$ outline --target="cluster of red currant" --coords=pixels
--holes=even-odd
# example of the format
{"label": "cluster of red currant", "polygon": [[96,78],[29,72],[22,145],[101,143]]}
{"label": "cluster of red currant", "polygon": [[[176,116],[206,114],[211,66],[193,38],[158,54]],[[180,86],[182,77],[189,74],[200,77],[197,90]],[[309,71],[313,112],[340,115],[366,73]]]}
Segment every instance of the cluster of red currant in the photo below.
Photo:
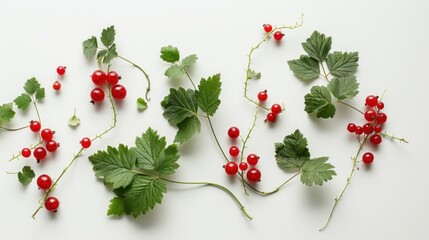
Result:
{"label": "cluster of red currant", "polygon": [[121,78],[118,74],[118,73],[114,71],[110,71],[106,74],[104,71],[100,70],[95,70],[91,76],[92,81],[95,85],[100,86],[93,89],[90,94],[91,100],[92,103],[101,102],[104,100],[105,96],[104,90],[101,87],[105,85],[106,81],[111,87],[110,92],[111,94],[114,99],[121,100],[125,98],[127,94],[127,90],[126,89],[123,85],[119,84],[118,83]]}
{"label": "cluster of red currant", "polygon": [[54,90],[59,91],[61,88],[60,78],[64,75],[66,71],[66,67],[64,66],[58,66],[56,70],[58,75],[57,79],[53,84],[53,86],[52,86]]}
{"label": "cluster of red currant", "polygon": [[[41,146],[36,147],[33,151],[33,155],[37,161],[37,163],[38,163],[46,158],[47,154],[47,152],[51,152],[52,153],[56,151],[60,144],[53,140],[53,136],[55,132],[48,128],[46,128],[41,131],[41,123],[38,121],[34,120],[30,122],[30,129],[32,132],[39,133],[40,131],[40,137],[45,143],[45,147]],[[29,158],[31,155],[31,149],[29,148],[23,148],[21,151],[21,155],[25,158]]]}
{"label": "cluster of red currant", "polygon": [[[274,39],[277,41],[283,40],[281,39],[283,38],[285,34],[283,33],[279,30],[278,30],[273,33],[273,34]],[[264,31],[267,33],[271,33],[269,32],[273,31],[273,28],[271,24],[263,24]]]}
{"label": "cluster of red currant", "polygon": [[[265,122],[266,121],[270,122],[272,123],[276,121],[277,117],[277,115],[281,113],[283,110],[282,106],[278,104],[273,104],[271,107],[271,111],[267,114]],[[257,97],[260,102],[265,102],[268,98],[267,90],[265,90],[260,92],[259,92]]]}
{"label": "cluster of red currant", "polygon": [[[226,174],[232,176],[237,173],[239,169],[244,173],[248,169],[250,164],[251,168],[247,171],[246,178],[251,182],[259,182],[261,179],[261,174],[260,170],[253,166],[257,165],[259,158],[256,154],[249,154],[247,157],[247,162],[242,161],[242,158],[239,164],[234,161],[229,161],[224,167]],[[236,127],[231,127],[228,131],[228,136],[233,140],[237,139],[240,135],[240,130]],[[230,147],[229,152],[232,157],[236,157],[241,153],[238,147],[234,145]]]}
{"label": "cluster of red currant", "polygon": [[[366,97],[365,104],[367,106],[367,110],[364,114],[364,117],[367,122],[362,126],[357,126],[353,123],[348,123],[347,129],[350,133],[354,133],[358,136],[365,135],[365,142],[369,137],[370,142],[374,145],[379,145],[382,141],[382,137],[380,134],[383,128],[383,124],[387,121],[387,115],[381,111],[384,107],[384,103],[378,100],[378,96],[370,95]],[[372,152],[367,152],[362,155],[362,161],[367,164],[371,164],[374,160],[374,156]]]}

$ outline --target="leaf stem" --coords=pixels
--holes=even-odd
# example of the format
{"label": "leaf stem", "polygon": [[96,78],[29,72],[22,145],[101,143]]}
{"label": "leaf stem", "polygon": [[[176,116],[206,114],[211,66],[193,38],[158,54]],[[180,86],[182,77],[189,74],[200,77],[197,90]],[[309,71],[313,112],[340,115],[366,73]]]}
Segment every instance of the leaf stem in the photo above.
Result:
{"label": "leaf stem", "polygon": [[336,100],[338,101],[336,102],[344,105],[362,114],[363,116],[364,114],[364,112],[349,104],[340,100]]}
{"label": "leaf stem", "polygon": [[282,187],[288,183],[296,177],[302,173],[300,172],[298,172],[292,176],[273,190],[268,192],[263,191],[259,190],[249,183],[247,181],[245,182],[253,191],[262,196],[267,196],[275,193],[279,191]]}
{"label": "leaf stem", "polygon": [[186,69],[180,61],[177,61],[177,62],[182,68],[184,72],[190,81],[195,91],[196,89],[197,91],[197,88],[194,82]]}
{"label": "leaf stem", "polygon": [[408,141],[404,138],[400,138],[393,136],[395,135],[390,135],[385,132],[380,132],[382,133],[378,133],[384,137],[388,138],[392,140],[396,140],[400,142],[409,143],[409,141]]}
{"label": "leaf stem", "polygon": [[31,96],[32,100],[32,104],[34,105],[37,115],[38,119],[38,121],[42,124],[40,113],[37,106],[37,103],[33,96]]}
{"label": "leaf stem", "polygon": [[138,65],[135,63],[119,55],[118,56],[119,58],[129,63],[141,71],[144,75],[147,81],[148,87],[147,85],[145,96],[146,100],[150,101],[150,98],[148,96],[149,92],[151,89],[151,83],[150,78],[146,71]]}
{"label": "leaf stem", "polygon": [[321,68],[322,66],[323,76],[328,83],[330,82],[329,78],[328,77],[329,73],[326,72],[323,62],[320,62]]}
{"label": "leaf stem", "polygon": [[1,126],[0,127],[1,130],[10,131],[18,131],[29,127],[29,125],[28,125],[26,126],[25,126],[17,128],[9,128]]}

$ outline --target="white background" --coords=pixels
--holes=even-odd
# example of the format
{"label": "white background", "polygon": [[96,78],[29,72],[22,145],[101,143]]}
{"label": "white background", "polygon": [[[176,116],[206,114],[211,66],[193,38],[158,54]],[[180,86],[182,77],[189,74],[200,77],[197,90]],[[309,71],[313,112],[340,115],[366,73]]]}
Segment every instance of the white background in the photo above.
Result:
{"label": "white background", "polygon": [[[24,82],[35,75],[47,89],[47,97],[40,107],[44,125],[57,131],[55,137],[61,144],[60,150],[43,164],[37,166],[32,159],[7,162],[9,158],[23,147],[35,142],[37,138],[27,130],[16,133],[0,132],[0,182],[2,189],[0,200],[0,238],[5,239],[73,239],[79,238],[115,239],[327,239],[428,239],[429,209],[427,148],[425,142],[427,135],[427,101],[425,93],[429,86],[427,76],[429,48],[428,16],[429,3],[423,0],[401,1],[323,1],[319,0],[247,1],[183,1],[53,1],[3,1],[0,10],[0,51],[2,55],[0,70],[0,103],[10,102],[21,93]],[[173,178],[181,180],[218,182],[230,188],[244,204],[254,220],[248,221],[229,197],[221,191],[208,187],[184,187],[171,185],[161,204],[146,215],[135,219],[127,217],[114,219],[106,217],[106,210],[112,194],[95,177],[87,157],[96,150],[120,143],[133,144],[135,137],[151,126],[171,142],[176,131],[163,117],[159,103],[171,87],[181,85],[189,87],[187,80],[170,82],[162,75],[167,66],[159,58],[160,47],[170,44],[177,46],[183,55],[197,53],[200,59],[191,72],[195,79],[218,73],[222,74],[222,104],[212,121],[225,149],[231,145],[225,131],[234,124],[246,133],[255,108],[242,97],[247,53],[263,36],[262,23],[293,25],[302,13],[306,14],[304,26],[294,31],[286,31],[286,37],[279,46],[270,40],[255,53],[253,67],[262,72],[262,79],[251,83],[249,90],[251,97],[264,88],[269,90],[269,103],[283,102],[287,109],[274,127],[263,124],[264,115],[260,114],[248,150],[260,154],[263,179],[258,187],[265,190],[272,189],[291,175],[277,168],[273,155],[273,144],[299,127],[308,139],[312,156],[329,156],[339,175],[322,187],[305,187],[296,179],[272,197],[244,196],[239,181],[228,179],[222,168],[223,160],[211,136],[207,123],[203,121],[201,134],[181,147],[181,167]],[[333,37],[332,49],[340,51],[359,51],[360,65],[357,74],[361,93],[351,103],[363,107],[364,97],[369,94],[381,94],[386,88],[385,111],[389,117],[386,130],[411,141],[408,145],[386,140],[374,151],[376,158],[372,167],[357,171],[327,230],[323,232],[317,231],[325,222],[335,197],[344,185],[352,163],[350,159],[359,145],[344,129],[349,121],[363,124],[363,118],[349,109],[338,106],[334,120],[313,119],[304,112],[303,96],[309,91],[311,84],[304,84],[295,78],[285,62],[304,53],[300,45],[315,29]],[[128,97],[119,107],[118,126],[103,139],[95,143],[70,169],[61,181],[54,193],[61,200],[61,209],[55,216],[42,210],[35,221],[30,217],[42,195],[34,183],[22,188],[15,176],[4,173],[17,171],[28,163],[38,172],[57,176],[79,148],[79,140],[85,136],[93,136],[110,126],[111,114],[107,102],[99,108],[89,105],[89,93],[93,86],[88,76],[97,66],[82,56],[81,42],[92,35],[99,36],[101,29],[111,25],[116,27],[118,52],[139,64],[149,72],[153,82],[149,109],[141,114],[136,110],[135,99],[144,95],[145,80],[137,70],[116,59],[113,68],[123,76],[122,82],[128,89]],[[57,65],[67,65],[67,71],[61,92],[56,95],[50,86],[56,79]],[[19,127],[35,117],[35,111],[18,112],[11,126]],[[70,129],[66,123],[75,106],[82,123],[76,130]],[[320,79],[313,84],[326,84]]]}

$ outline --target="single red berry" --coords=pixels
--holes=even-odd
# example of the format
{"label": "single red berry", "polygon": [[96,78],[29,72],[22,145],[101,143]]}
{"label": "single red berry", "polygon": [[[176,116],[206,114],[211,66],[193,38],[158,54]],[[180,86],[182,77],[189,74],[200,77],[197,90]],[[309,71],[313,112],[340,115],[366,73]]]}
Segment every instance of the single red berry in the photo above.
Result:
{"label": "single red berry", "polygon": [[273,112],[269,112],[267,115],[266,119],[267,121],[272,123],[276,121],[277,115],[272,113]]}
{"label": "single red berry", "polygon": [[271,24],[265,24],[263,25],[264,31],[268,33],[272,31],[273,28]]}
{"label": "single red berry", "polygon": [[107,82],[111,85],[113,85],[117,84],[120,78],[117,72],[113,71],[109,71],[107,74],[106,78]]}
{"label": "single red berry", "polygon": [[50,197],[46,198],[44,205],[46,209],[47,210],[52,212],[57,211],[57,208],[58,210],[60,204],[59,200],[55,197]]}
{"label": "single red berry", "polygon": [[101,70],[96,70],[96,72],[95,70],[91,76],[91,78],[94,84],[97,85],[101,86],[102,85],[105,83],[106,79],[107,78],[106,73]]}
{"label": "single red berry", "polygon": [[43,147],[39,147],[35,148],[33,152],[33,156],[35,157],[38,162],[44,159],[45,159],[45,158],[47,154],[46,149]]}
{"label": "single red berry", "polygon": [[357,127],[356,126],[354,123],[350,123],[347,125],[347,129],[350,133],[354,133],[355,132]]}
{"label": "single red berry", "polygon": [[370,142],[375,145],[379,145],[382,141],[382,137],[379,134],[375,133],[377,134],[373,134],[370,138]]}
{"label": "single red berry", "polygon": [[229,152],[232,157],[235,157],[239,155],[240,151],[238,147],[236,146],[232,146],[231,148],[230,146]]}
{"label": "single red berry", "polygon": [[104,91],[100,88],[95,88],[91,91],[90,96],[92,100],[92,102],[99,102],[103,101],[105,96]]}
{"label": "single red berry", "polygon": [[376,122],[380,124],[384,124],[387,120],[387,115],[384,113],[378,113],[378,114],[376,118]]}
{"label": "single red berry", "polygon": [[84,137],[80,142],[81,146],[86,149],[90,147],[91,145],[91,141],[88,137]]}
{"label": "single red berry", "polygon": [[273,36],[275,37],[273,38],[277,41],[283,40],[282,39],[284,35],[281,31],[276,31]]}
{"label": "single red berry", "polygon": [[123,85],[117,84],[118,85],[114,85],[111,90],[112,97],[115,99],[120,100],[124,99],[126,97],[127,91],[125,87]]}
{"label": "single red berry", "polygon": [[248,166],[249,165],[245,162],[241,162],[239,165],[239,169],[242,171],[243,171],[247,170]]}
{"label": "single red berry", "polygon": [[43,174],[39,176],[37,180],[37,184],[40,189],[44,191],[48,190],[52,185],[52,180],[50,176],[46,174]]}
{"label": "single red berry", "polygon": [[271,112],[274,114],[279,114],[282,110],[282,109],[281,105],[277,104],[273,104],[271,107]]}
{"label": "single red berry", "polygon": [[384,103],[380,101],[379,101],[376,106],[379,110],[385,109],[384,108]]}
{"label": "single red berry", "polygon": [[378,97],[373,95],[369,95],[368,97],[367,95],[365,102],[368,107],[375,107],[377,105],[378,101]]}
{"label": "single red berry", "polygon": [[53,84],[53,89],[57,91],[59,91],[61,88],[61,83],[59,81],[55,81]]}
{"label": "single red berry", "polygon": [[362,157],[362,161],[366,164],[370,164],[372,163],[374,159],[374,155],[370,152],[367,152],[363,154]]}
{"label": "single red berry", "polygon": [[355,133],[358,135],[364,134],[363,133],[363,128],[361,126],[357,126],[356,129]]}
{"label": "single red berry", "polygon": [[382,131],[382,126],[378,124],[374,126],[374,132],[379,133]]}
{"label": "single red berry", "polygon": [[229,162],[223,167],[225,168],[225,172],[229,175],[231,176],[236,174],[238,171],[238,166],[236,162]]}
{"label": "single red berry", "polygon": [[255,154],[249,154],[247,157],[247,163],[252,166],[256,165],[257,164],[259,160],[259,156],[258,156]]}
{"label": "single red berry", "polygon": [[240,134],[240,130],[236,127],[233,127],[229,128],[228,132],[228,136],[233,139],[234,139],[238,138]]}
{"label": "single red berry", "polygon": [[46,128],[42,130],[41,133],[41,138],[45,141],[47,142],[53,139],[53,135],[54,133],[51,129],[47,128]]}
{"label": "single red berry", "polygon": [[58,66],[56,70],[59,76],[60,75],[64,75],[66,70],[66,67],[64,66]]}
{"label": "single red berry", "polygon": [[258,100],[262,102],[266,101],[268,97],[267,92],[266,90],[264,91],[259,92],[257,98],[258,96]]}
{"label": "single red berry", "polygon": [[365,123],[367,124],[364,124],[362,128],[364,133],[367,134],[371,134],[373,131],[373,125],[369,123]]}
{"label": "single red berry", "polygon": [[368,110],[364,113],[364,117],[367,121],[371,122],[375,120],[377,116],[377,113],[373,110]]}
{"label": "single red berry", "polygon": [[31,156],[31,150],[28,148],[23,148],[21,151],[21,155],[25,158],[27,158]]}
{"label": "single red berry", "polygon": [[46,145],[46,150],[49,152],[55,152],[57,149],[59,145],[56,141],[51,140],[47,142]]}
{"label": "single red berry", "polygon": [[32,120],[30,123],[30,129],[32,132],[36,132],[40,131],[41,127],[41,125],[39,121]]}
{"label": "single red berry", "polygon": [[256,168],[251,168],[247,173],[246,175],[248,180],[251,182],[257,182],[261,181],[261,172]]}

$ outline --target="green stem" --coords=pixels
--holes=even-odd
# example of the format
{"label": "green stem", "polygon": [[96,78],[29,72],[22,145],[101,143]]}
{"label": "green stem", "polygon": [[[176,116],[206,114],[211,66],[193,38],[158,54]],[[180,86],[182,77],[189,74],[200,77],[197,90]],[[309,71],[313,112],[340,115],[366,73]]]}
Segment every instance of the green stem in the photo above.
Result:
{"label": "green stem", "polygon": [[396,140],[400,142],[409,143],[405,138],[400,138],[393,136],[395,135],[390,135],[385,132],[383,133],[378,133],[384,137],[388,138],[392,140]]}
{"label": "green stem", "polygon": [[329,73],[326,72],[323,62],[320,62],[320,64],[322,68],[323,73],[322,78],[323,76],[328,83],[330,82],[330,81],[328,77]]}
{"label": "green stem", "polygon": [[10,131],[18,131],[29,127],[29,125],[26,126],[18,128],[9,128],[1,126],[0,127],[1,130]]}
{"label": "green stem", "polygon": [[[293,179],[302,173],[300,171],[289,178],[284,182],[274,189],[274,190],[266,192],[264,191],[259,190],[249,183],[247,182],[245,182],[248,186],[250,188],[255,192],[260,195],[263,196],[267,196],[275,193],[279,191],[282,187],[288,183]],[[240,174],[241,176],[243,175],[241,174]]]}
{"label": "green stem", "polygon": [[336,100],[338,101],[336,102],[344,105],[362,114],[363,116],[364,114],[364,112],[351,105],[340,100]]}
{"label": "green stem", "polygon": [[177,63],[181,66],[184,72],[190,81],[192,85],[195,90],[197,89],[195,84],[188,72],[181,62],[178,61]]}
{"label": "green stem", "polygon": [[138,65],[135,63],[121,56],[117,56],[121,59],[129,63],[141,71],[144,75],[147,81],[148,87],[147,85],[145,96],[146,100],[150,101],[150,98],[148,96],[149,92],[151,89],[151,83],[150,78],[146,71]]}
{"label": "green stem", "polygon": [[34,105],[37,115],[38,119],[38,121],[42,124],[40,113],[37,106],[37,103],[33,96],[31,96],[32,100],[32,104]]}

